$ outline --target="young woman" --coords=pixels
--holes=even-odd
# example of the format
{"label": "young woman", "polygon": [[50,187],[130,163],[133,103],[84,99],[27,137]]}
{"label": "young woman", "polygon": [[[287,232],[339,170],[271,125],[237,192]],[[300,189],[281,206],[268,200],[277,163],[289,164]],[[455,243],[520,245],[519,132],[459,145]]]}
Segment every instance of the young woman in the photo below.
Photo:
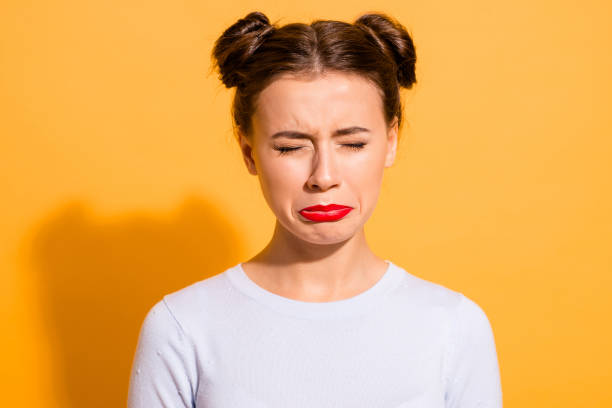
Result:
{"label": "young woman", "polygon": [[415,54],[413,42],[403,26],[384,14],[365,14],[351,24],[338,21],[318,21],[307,24],[272,25],[264,14],[254,11],[228,28],[217,41],[212,54],[224,85],[236,88],[232,112],[238,139],[248,171],[259,178],[263,195],[277,219],[273,236],[265,248],[253,258],[166,296],[153,306],[143,322],[132,369],[128,400],[128,408],[185,407],[230,408],[321,408],[325,407],[376,408],[498,408],[502,406],[500,377],[493,332],[484,311],[473,301],[456,291],[411,275],[400,266],[373,253],[365,239],[364,226],[376,206],[385,167],[393,165],[401,120],[400,87],[410,88],[415,81]]}

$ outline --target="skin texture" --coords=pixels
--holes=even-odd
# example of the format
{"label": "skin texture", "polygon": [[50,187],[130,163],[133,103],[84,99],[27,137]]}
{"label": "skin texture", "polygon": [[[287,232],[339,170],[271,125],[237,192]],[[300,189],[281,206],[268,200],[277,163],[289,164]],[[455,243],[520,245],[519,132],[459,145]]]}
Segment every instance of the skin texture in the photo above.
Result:
{"label": "skin texture", "polygon": [[[239,140],[245,163],[250,174],[258,176],[264,197],[277,219],[272,239],[262,251],[242,265],[249,278],[266,290],[288,298],[311,302],[335,301],[354,296],[374,285],[384,274],[388,265],[372,252],[365,239],[364,226],[376,206],[385,168],[394,164],[398,130],[396,117],[388,127],[384,118],[381,94],[378,88],[362,76],[338,72],[327,72],[314,77],[284,75],[277,78],[259,94],[252,120],[252,134],[247,136],[239,131]],[[352,211],[340,220],[328,222],[312,222],[298,213],[300,209],[314,205],[332,203],[353,207]],[[304,134],[302,138],[272,137],[276,132],[292,131]],[[353,127],[369,129],[337,136],[334,131]],[[299,149],[280,154],[279,147],[295,147]],[[364,143],[362,149],[350,145]]]}

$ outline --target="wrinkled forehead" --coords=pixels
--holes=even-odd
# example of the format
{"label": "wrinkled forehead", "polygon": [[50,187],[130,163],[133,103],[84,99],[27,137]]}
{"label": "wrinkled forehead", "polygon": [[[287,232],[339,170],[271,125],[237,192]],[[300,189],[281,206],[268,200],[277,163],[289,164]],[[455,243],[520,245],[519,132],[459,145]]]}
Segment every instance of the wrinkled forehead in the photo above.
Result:
{"label": "wrinkled forehead", "polygon": [[259,94],[253,117],[253,127],[256,133],[269,134],[282,130],[295,129],[313,133],[332,131],[336,127],[359,126],[373,128],[384,124],[384,118],[381,93],[377,86],[362,75],[333,72],[329,72],[315,76],[305,76],[283,75],[274,80]]}

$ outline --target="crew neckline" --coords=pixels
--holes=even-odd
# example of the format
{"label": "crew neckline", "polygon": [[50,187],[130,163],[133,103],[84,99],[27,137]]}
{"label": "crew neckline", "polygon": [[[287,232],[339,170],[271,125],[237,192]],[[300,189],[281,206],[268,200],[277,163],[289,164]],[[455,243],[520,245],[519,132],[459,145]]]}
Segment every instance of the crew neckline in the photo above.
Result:
{"label": "crew neckline", "polygon": [[271,308],[283,314],[314,319],[326,319],[359,314],[367,311],[389,291],[396,286],[404,275],[403,270],[389,260],[384,259],[388,266],[382,277],[373,285],[364,291],[349,298],[326,302],[310,302],[293,299],[278,295],[263,288],[250,279],[242,267],[242,262],[228,269],[226,274],[233,286],[254,300]]}

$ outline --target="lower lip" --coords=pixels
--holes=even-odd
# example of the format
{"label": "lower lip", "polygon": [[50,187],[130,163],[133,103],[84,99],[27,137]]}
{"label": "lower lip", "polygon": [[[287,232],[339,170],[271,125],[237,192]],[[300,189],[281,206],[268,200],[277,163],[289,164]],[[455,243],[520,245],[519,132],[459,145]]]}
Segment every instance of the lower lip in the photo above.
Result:
{"label": "lower lip", "polygon": [[322,222],[327,221],[333,221],[338,220],[342,218],[349,213],[353,209],[349,207],[350,208],[345,208],[336,210],[324,211],[309,211],[303,210],[299,212],[302,216],[312,221]]}

